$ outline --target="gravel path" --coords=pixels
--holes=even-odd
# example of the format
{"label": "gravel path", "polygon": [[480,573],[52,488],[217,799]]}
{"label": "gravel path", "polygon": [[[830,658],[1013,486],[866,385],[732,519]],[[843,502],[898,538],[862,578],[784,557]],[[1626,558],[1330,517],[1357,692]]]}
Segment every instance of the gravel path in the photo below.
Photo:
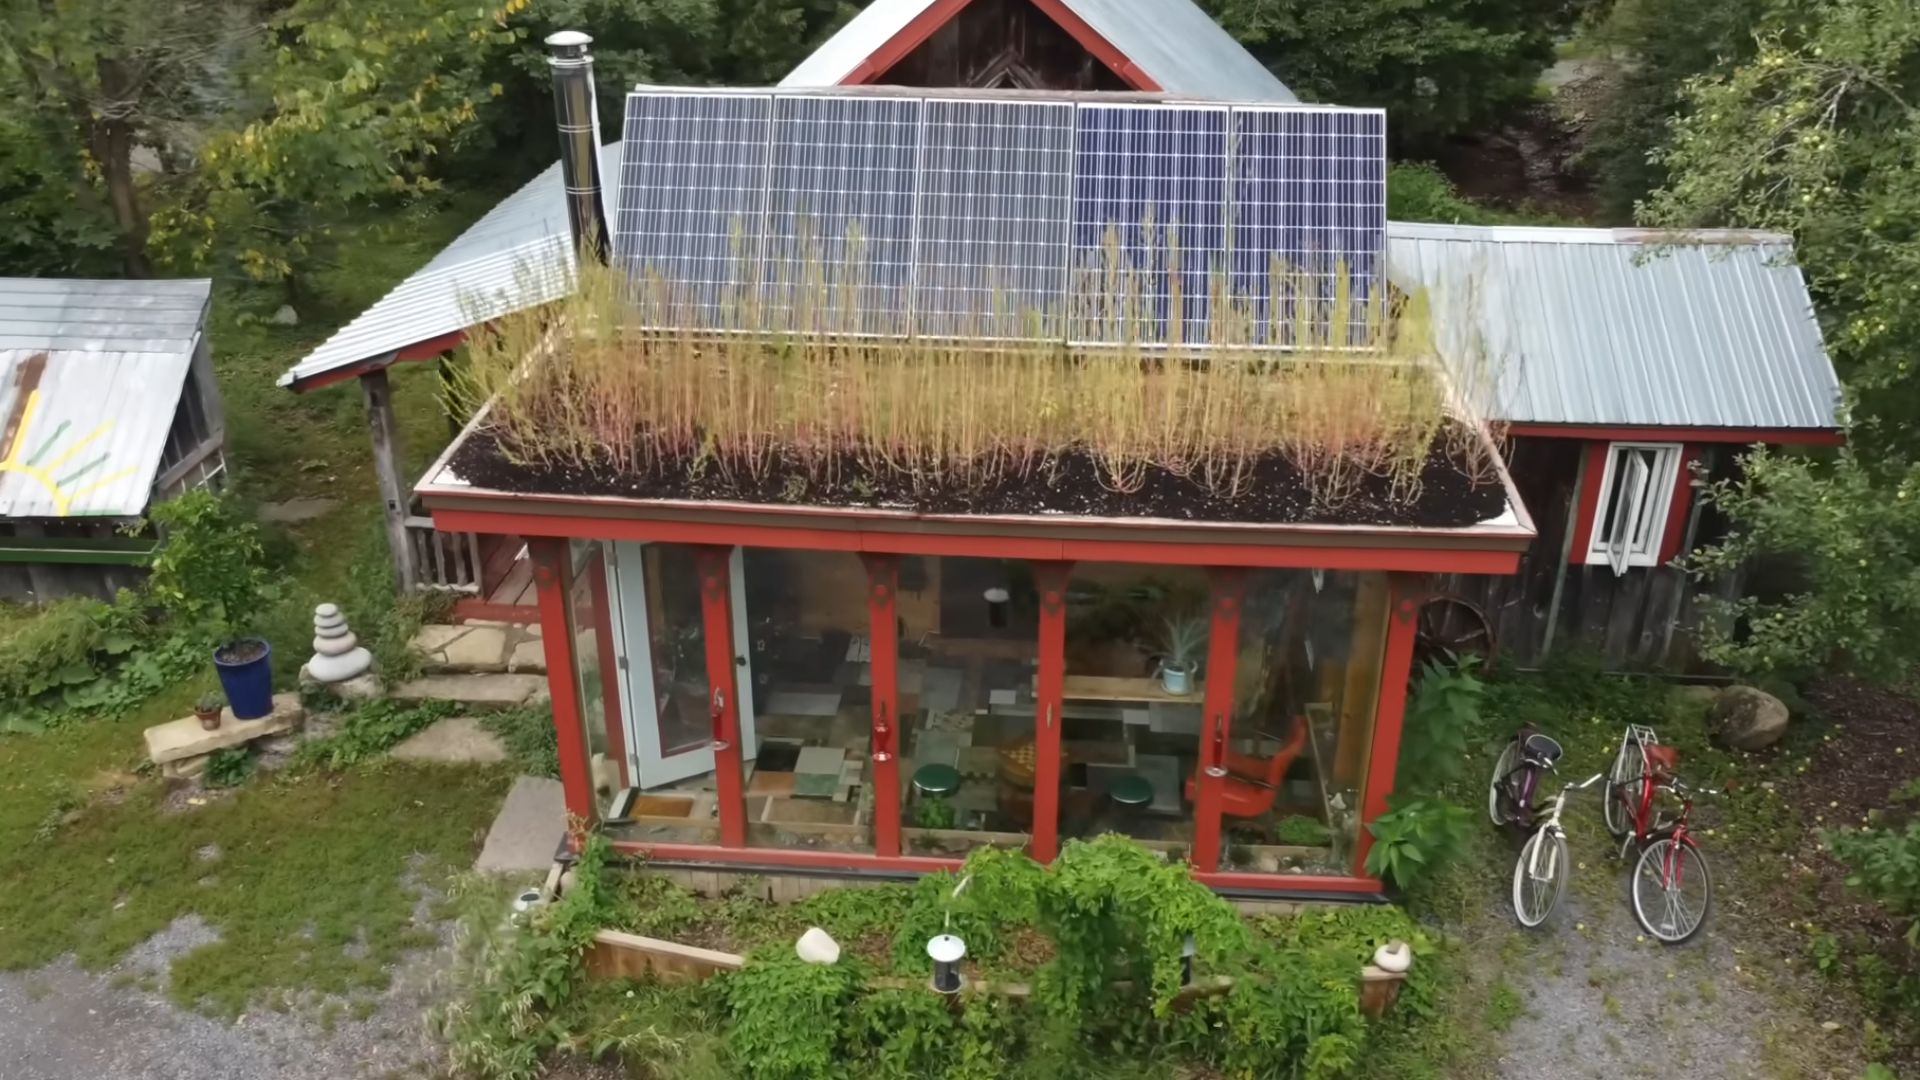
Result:
{"label": "gravel path", "polygon": [[[1689,1077],[1857,1080],[1862,1070],[1859,1021],[1846,1015],[1822,1012],[1831,1003],[1790,964],[1753,940],[1738,908],[1739,880],[1728,880],[1728,859],[1717,860],[1715,910],[1701,934],[1685,946],[1666,946],[1644,937],[1629,908],[1623,866],[1600,852],[1576,850],[1577,868],[1568,895],[1548,926],[1536,932],[1514,932],[1512,955],[1503,958],[1503,977],[1516,1006],[1497,1065],[1500,1080],[1563,1080]],[[1498,915],[1512,920],[1504,901]]]}
{"label": "gravel path", "polygon": [[341,1080],[429,1075],[436,1053],[422,1026],[431,974],[445,961],[445,949],[418,954],[399,967],[387,993],[370,1001],[371,1011],[358,1017],[344,1004],[301,1003],[285,1012],[257,1009],[231,1023],[178,1009],[165,998],[165,975],[171,959],[218,938],[195,917],[177,921],[109,969],[97,973],[80,970],[69,958],[34,972],[0,974],[0,1075],[12,1080]]}

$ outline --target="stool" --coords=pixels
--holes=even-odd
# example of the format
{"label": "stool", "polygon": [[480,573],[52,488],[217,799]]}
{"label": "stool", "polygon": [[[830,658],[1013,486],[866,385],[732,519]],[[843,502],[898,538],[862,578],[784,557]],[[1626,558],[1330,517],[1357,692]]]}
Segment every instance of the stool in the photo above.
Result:
{"label": "stool", "polygon": [[1137,811],[1151,804],[1154,794],[1151,783],[1139,774],[1128,773],[1115,777],[1109,786],[1108,795],[1114,804],[1126,811]]}
{"label": "stool", "polygon": [[951,766],[936,763],[919,766],[912,775],[912,787],[919,795],[933,797],[950,797],[958,791],[962,778],[958,770]]}

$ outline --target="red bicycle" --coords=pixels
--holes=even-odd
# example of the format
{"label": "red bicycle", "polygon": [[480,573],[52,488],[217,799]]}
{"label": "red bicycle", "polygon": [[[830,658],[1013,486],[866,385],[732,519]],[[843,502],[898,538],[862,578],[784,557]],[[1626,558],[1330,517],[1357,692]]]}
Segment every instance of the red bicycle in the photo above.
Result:
{"label": "red bicycle", "polygon": [[[1708,789],[1690,789],[1673,774],[1679,758],[1674,748],[1659,744],[1651,728],[1629,724],[1610,774],[1603,807],[1608,830],[1622,841],[1622,858],[1637,847],[1639,852],[1629,887],[1634,916],[1645,931],[1664,943],[1678,944],[1693,938],[1705,924],[1712,902],[1711,872],[1689,828],[1695,794],[1718,794]],[[1666,793],[1679,801],[1678,816],[1669,817],[1658,798]]]}

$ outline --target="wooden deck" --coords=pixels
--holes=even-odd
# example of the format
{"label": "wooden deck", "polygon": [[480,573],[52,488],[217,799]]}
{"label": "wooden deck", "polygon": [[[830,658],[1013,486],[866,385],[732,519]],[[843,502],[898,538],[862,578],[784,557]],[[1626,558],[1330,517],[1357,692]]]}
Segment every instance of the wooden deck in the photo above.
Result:
{"label": "wooden deck", "polygon": [[516,537],[502,537],[486,553],[482,580],[487,590],[480,596],[462,598],[455,605],[455,617],[465,620],[494,620],[536,624],[539,620],[537,595],[525,542]]}

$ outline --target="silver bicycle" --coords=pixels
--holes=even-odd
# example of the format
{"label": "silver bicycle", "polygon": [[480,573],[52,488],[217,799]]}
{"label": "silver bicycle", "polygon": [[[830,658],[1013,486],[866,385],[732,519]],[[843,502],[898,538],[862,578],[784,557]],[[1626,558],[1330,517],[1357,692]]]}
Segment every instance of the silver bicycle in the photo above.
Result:
{"label": "silver bicycle", "polygon": [[1606,774],[1597,774],[1580,783],[1568,785],[1554,797],[1540,823],[1521,849],[1513,872],[1512,901],[1516,917],[1524,928],[1537,928],[1548,919],[1563,897],[1569,876],[1570,857],[1561,815],[1568,796],[1571,792],[1588,788],[1602,780]]}

